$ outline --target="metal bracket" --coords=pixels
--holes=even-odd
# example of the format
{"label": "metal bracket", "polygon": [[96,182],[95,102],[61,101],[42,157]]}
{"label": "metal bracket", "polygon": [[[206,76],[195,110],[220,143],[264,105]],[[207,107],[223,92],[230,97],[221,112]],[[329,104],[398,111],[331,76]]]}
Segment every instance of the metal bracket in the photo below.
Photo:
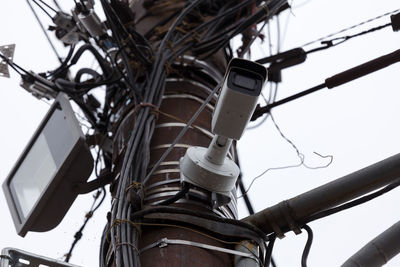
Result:
{"label": "metal bracket", "polygon": [[223,248],[211,245],[196,242],[185,240],[171,239],[163,238],[145,247],[140,250],[140,254],[147,250],[156,247],[163,248],[169,245],[185,245],[197,247],[205,249],[212,250],[244,257],[253,259],[258,262],[259,262],[258,258],[256,257],[252,254],[230,249]]}
{"label": "metal bracket", "polygon": [[71,264],[61,261],[49,258],[13,248],[4,248],[1,255],[0,260],[0,267],[7,267],[11,266],[20,267],[35,267],[39,266],[56,267],[79,267],[79,266]]}
{"label": "metal bracket", "polygon": [[215,208],[226,204],[231,201],[230,192],[234,186],[240,171],[236,163],[226,157],[223,164],[215,164],[207,159],[207,149],[202,147],[190,147],[186,152],[185,156],[180,159],[181,181],[189,183],[215,193],[217,193],[212,195],[212,206]]}
{"label": "metal bracket", "polygon": [[[10,61],[12,62],[14,54],[15,48],[15,44],[12,44],[8,45],[0,46],[0,53]],[[1,59],[0,62],[0,77],[4,77],[9,78],[10,76],[9,70],[8,66],[9,66],[8,62],[5,60]]]}
{"label": "metal bracket", "polygon": [[89,182],[81,183],[77,183],[73,185],[73,190],[74,190],[80,194],[86,194],[91,192],[112,182],[114,178],[114,176],[112,172],[107,171],[102,174],[100,174],[98,178]]}

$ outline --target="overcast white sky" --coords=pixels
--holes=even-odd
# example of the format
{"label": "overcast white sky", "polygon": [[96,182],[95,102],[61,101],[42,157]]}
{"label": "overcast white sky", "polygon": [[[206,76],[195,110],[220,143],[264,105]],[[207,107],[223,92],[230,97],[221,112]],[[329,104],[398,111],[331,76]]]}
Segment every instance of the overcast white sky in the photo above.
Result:
{"label": "overcast white sky", "polygon": [[[306,157],[306,163],[313,166],[325,165],[326,161],[314,155],[314,151],[324,155],[334,155],[334,161],[328,169],[310,170],[303,167],[289,170],[272,171],[256,181],[249,194],[257,211],[400,152],[400,129],[398,117],[400,110],[399,63],[381,71],[332,90],[326,89],[273,110],[274,118],[286,136],[294,142]],[[309,266],[338,266],[367,242],[399,220],[399,189],[367,204],[310,224],[314,231],[314,241],[309,258]],[[286,17],[290,16],[283,46],[284,50],[299,46],[325,35],[387,12],[400,8],[399,0],[374,1],[370,0],[304,1],[294,1],[293,14],[284,13],[281,17],[281,28],[285,29]],[[325,78],[366,61],[391,52],[400,48],[400,33],[388,29],[355,39],[330,50],[309,55],[306,63],[283,72],[283,82],[280,86],[278,99],[288,96],[323,82]],[[19,87],[19,76],[13,72],[11,79],[0,78],[0,181],[4,180],[47,110],[49,105],[38,100]],[[58,63],[25,1],[3,0],[0,12],[0,45],[15,43],[17,45],[14,60],[25,68],[40,72],[54,68]],[[3,213],[0,230],[0,247],[14,247],[55,258],[61,258],[68,250],[75,232],[79,228],[92,202],[91,195],[79,197],[61,224],[55,229],[46,233],[28,233],[24,239],[16,234],[4,197],[0,193],[0,209]],[[246,185],[250,184],[252,178],[268,168],[296,164],[298,160],[295,152],[287,142],[282,138],[268,119],[265,124],[255,130],[248,131],[240,142],[240,156]],[[105,214],[109,206],[106,202],[85,230],[83,239],[75,249],[71,262],[83,266],[97,266],[99,238],[105,223]],[[300,266],[300,259],[307,235],[296,236],[290,232],[285,239],[276,241],[274,255],[278,266]],[[255,60],[267,54],[268,47],[264,44],[252,51]],[[350,33],[352,33],[390,22],[387,17]],[[386,266],[400,266],[399,256]],[[243,203],[240,207],[241,218],[247,215]]]}

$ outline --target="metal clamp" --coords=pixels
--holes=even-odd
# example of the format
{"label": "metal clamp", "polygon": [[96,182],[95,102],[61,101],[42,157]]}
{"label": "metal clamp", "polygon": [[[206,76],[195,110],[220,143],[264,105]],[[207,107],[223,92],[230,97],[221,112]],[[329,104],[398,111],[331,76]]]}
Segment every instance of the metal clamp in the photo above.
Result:
{"label": "metal clamp", "polygon": [[163,238],[159,240],[147,246],[146,246],[140,250],[140,254],[152,248],[159,247],[159,248],[163,248],[169,245],[185,245],[197,247],[205,249],[212,250],[244,257],[253,259],[258,262],[259,262],[258,258],[253,255],[253,254],[230,249],[223,248],[211,245],[185,240]]}

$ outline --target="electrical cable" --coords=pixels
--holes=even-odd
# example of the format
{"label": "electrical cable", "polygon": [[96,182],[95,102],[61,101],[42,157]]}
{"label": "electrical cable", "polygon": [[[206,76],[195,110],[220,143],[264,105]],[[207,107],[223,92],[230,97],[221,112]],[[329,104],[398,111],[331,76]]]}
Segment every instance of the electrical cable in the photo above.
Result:
{"label": "electrical cable", "polygon": [[35,77],[32,74],[17,64],[13,61],[12,61],[5,56],[1,53],[0,54],[0,58],[1,58],[14,70],[19,74],[22,76],[23,74],[22,75],[21,71],[25,73],[27,75],[31,77]]}
{"label": "electrical cable", "polygon": [[243,183],[242,174],[240,174],[238,178],[238,182],[239,188],[243,197],[246,207],[248,211],[249,215],[253,215],[254,213],[254,209],[247,194],[244,192],[246,191],[245,187]]}
{"label": "electrical cable", "polygon": [[[189,38],[196,34],[200,30],[216,23],[224,18],[228,17],[231,15],[235,14],[238,10],[251,4],[254,3],[254,0],[248,0],[243,2],[242,2],[231,8],[216,16],[210,20],[200,25],[194,29],[192,30],[175,43],[177,46],[184,42]],[[213,32],[211,31],[206,31],[209,32]]]}
{"label": "electrical cable", "polygon": [[277,53],[279,53],[281,49],[281,35],[280,20],[280,16],[276,16],[276,20],[277,34]]}
{"label": "electrical cable", "polygon": [[215,53],[220,49],[226,45],[232,38],[246,29],[252,25],[257,24],[261,20],[267,20],[274,16],[277,11],[288,1],[284,0],[277,0],[273,2],[269,2],[264,8],[262,8],[252,16],[242,20],[238,26],[234,27],[233,31],[222,40],[219,45],[214,45],[213,44],[214,48],[210,50],[207,54],[201,57],[203,60]]}
{"label": "electrical cable", "polygon": [[139,222],[135,222],[128,220],[124,220],[116,219],[113,224],[110,227],[111,230],[116,225],[122,223],[128,223],[132,225],[136,228],[138,228],[137,226],[141,225],[146,226],[154,226],[167,227],[171,227],[181,229],[183,229],[206,237],[217,241],[225,244],[236,245],[241,245],[241,243],[239,242],[235,242],[223,240],[207,234],[188,227],[173,224],[165,223],[157,223]]}
{"label": "electrical cable", "polygon": [[[146,143],[150,141],[151,134],[142,135],[144,130],[148,133],[152,132],[154,125],[154,121],[145,119],[149,114],[149,109],[140,109],[136,117],[136,121],[131,138],[129,139],[121,170],[121,179],[117,189],[117,195],[121,196],[112,208],[111,218],[129,218],[129,212],[130,208],[129,202],[122,200],[125,189],[128,184],[131,184],[130,177],[141,177],[140,172],[147,168],[138,168],[147,162],[143,161],[136,165],[138,167],[133,169],[130,167],[135,157],[136,153],[144,155],[148,153],[148,149],[141,151],[143,146],[138,144],[142,140],[142,144]],[[162,84],[165,79],[165,72],[161,71],[161,67],[165,65],[159,60],[164,60],[165,56],[156,58],[150,79],[146,79],[150,83],[145,87],[149,88],[145,91],[145,97],[143,100],[148,103],[154,102],[153,97],[159,97],[156,91],[163,88]],[[117,243],[114,237],[114,235],[118,236],[118,242],[132,243],[137,235],[134,231],[131,236],[126,234],[130,231],[130,228],[126,226],[121,226],[114,229],[112,229],[111,242],[114,248],[116,247]],[[139,261],[137,260],[132,263],[132,260],[135,256],[130,251],[123,247],[121,249],[117,249],[115,257],[117,266],[119,266],[123,263],[128,266],[136,266]],[[156,100],[156,104],[160,101]],[[149,158],[145,156],[142,158]]]}
{"label": "electrical cable", "polygon": [[93,45],[92,45],[88,43],[86,44],[85,44],[80,47],[72,58],[69,67],[76,64],[79,60],[84,52],[87,51],[91,52],[98,62],[103,72],[103,75],[109,75],[112,71],[108,64],[108,63]]}
{"label": "electrical cable", "polygon": [[252,116],[251,121],[255,120],[263,114],[270,111],[274,107],[281,105],[324,88],[331,89],[347,83],[387,67],[400,61],[400,49],[393,52],[380,57],[374,59],[362,64],[357,66],[325,79],[325,82],[321,84],[309,89],[283,99],[266,106],[262,107],[257,107],[255,111]]}
{"label": "electrical cable", "polygon": [[[127,32],[123,24],[119,20],[118,17],[110,6],[108,2],[104,0],[101,0],[101,3],[112,33],[112,36],[121,52],[121,58],[126,70],[128,79],[127,78],[127,83],[129,86],[135,84],[136,80],[133,74],[128,56],[123,48],[126,44],[125,37],[124,39],[121,32],[125,33],[129,41],[132,41],[132,36]],[[131,47],[135,53],[142,57],[141,53],[134,45],[129,47]],[[138,103],[136,95],[134,97],[134,103]],[[134,93],[139,94],[139,90],[136,89]],[[119,21],[118,25],[114,22],[115,19],[118,23]]]}
{"label": "electrical cable", "polygon": [[62,11],[62,9],[57,0],[53,0],[53,2],[56,7],[56,9],[57,7],[59,11]]}
{"label": "electrical cable", "polygon": [[[52,21],[53,17],[39,4],[36,0],[29,0],[31,1],[35,3]],[[26,0],[28,1],[30,1],[28,0]]]}
{"label": "electrical cable", "polygon": [[307,267],[307,261],[311,247],[313,240],[313,232],[311,228],[307,225],[303,225],[302,228],[305,229],[308,235],[307,241],[302,254],[301,263],[301,267]]}
{"label": "electrical cable", "polygon": [[271,27],[270,23],[266,24],[269,26],[267,27],[268,33],[268,44],[269,52],[269,56],[272,56],[273,53],[272,50],[273,47],[271,34]]}
{"label": "electrical cable", "polygon": [[[361,36],[380,30],[391,26],[393,24],[389,23],[383,25],[372,28],[355,34],[341,37],[339,37],[324,41],[320,42],[325,45],[324,46],[316,48],[306,51],[306,55],[319,51],[325,50],[334,47],[343,43],[353,38]],[[340,41],[336,43],[333,42],[336,41]]]}
{"label": "electrical cable", "polygon": [[[271,81],[270,86],[270,93],[269,98],[270,99],[266,100],[263,94],[261,94],[264,99],[266,106],[267,106],[272,103],[274,103],[276,99],[279,86],[279,82],[274,82],[275,86],[273,89],[273,84]],[[269,116],[269,113],[267,112],[263,119],[257,124],[253,126],[248,127],[249,130],[258,128],[259,127],[265,123]],[[280,38],[280,33],[278,33],[277,54],[279,54],[280,53],[281,45],[283,45],[283,40],[281,43]],[[270,33],[270,29],[268,26],[268,37],[270,45],[269,48],[270,56],[268,57],[271,57],[272,53],[271,38]],[[280,32],[280,27],[278,22],[277,26],[277,31]],[[278,21],[279,21],[279,15],[278,17]]]}
{"label": "electrical cable", "polygon": [[277,265],[273,256],[272,254],[271,257],[271,263],[272,267],[277,267]]}
{"label": "electrical cable", "polygon": [[294,9],[296,9],[304,6],[310,3],[312,0],[306,0],[301,3],[291,7]]}
{"label": "electrical cable", "polygon": [[122,54],[122,50],[126,48],[127,46],[128,45],[123,45],[125,46],[120,47],[116,53],[115,54],[114,59],[114,63],[117,69],[121,75],[125,80],[127,84],[127,85],[130,89],[134,90],[134,86],[135,85],[131,84],[131,80],[124,72],[121,68],[118,63],[118,57],[121,53],[121,57],[122,61],[125,62]]}
{"label": "electrical cable", "polygon": [[[208,52],[208,54],[202,57],[205,58],[209,56],[214,52],[218,50],[225,45],[227,45],[230,39],[247,28],[253,24],[257,23],[261,14],[261,19],[264,13],[273,14],[287,1],[279,1],[277,0],[268,5],[263,6],[260,11],[250,17],[253,21],[249,21],[245,19],[240,20],[234,24],[230,23],[230,26],[225,31],[220,31],[212,37],[205,35],[209,38],[205,40],[203,38],[200,43],[194,46],[194,50],[198,53],[203,53],[199,51],[200,47],[203,51]],[[184,41],[198,31],[203,28],[217,22],[221,19],[235,13],[243,7],[255,3],[248,0],[243,2],[221,14],[220,14],[209,21],[201,25],[195,29],[191,31],[176,43],[176,45],[180,45],[180,43]],[[267,15],[265,20],[272,16]],[[212,30],[208,30],[207,32],[212,32]],[[231,35],[227,33],[232,32]]]}
{"label": "electrical cable", "polygon": [[317,39],[313,41],[301,45],[301,47],[307,46],[324,40],[331,37],[339,34],[359,27],[363,25],[374,21],[387,16],[391,15],[400,11],[400,9],[397,9],[390,12],[385,13],[376,17],[372,18],[362,22],[346,28],[341,30],[334,33],[329,34],[323,37]]}
{"label": "electrical cable", "polygon": [[54,12],[57,13],[57,10],[56,10],[52,7],[42,0],[37,0],[40,2],[50,9]]}
{"label": "electrical cable", "polygon": [[[76,245],[82,237],[82,233],[88,222],[92,217],[95,211],[100,207],[104,200],[106,195],[106,192],[104,188],[102,188],[97,191],[94,195],[94,200],[89,212],[85,215],[85,220],[80,229],[76,232],[74,236],[74,240],[71,246],[69,251],[65,256],[65,262],[69,262],[70,259],[72,255],[72,253]],[[97,200],[101,194],[103,191],[103,195],[101,199],[97,205],[95,207],[95,204]]]}
{"label": "electrical cable", "polygon": [[[131,48],[133,53],[139,57],[137,58],[146,65],[150,65],[151,61],[143,54],[142,50],[138,49],[137,45],[133,37],[139,37],[140,35],[135,32],[129,33],[122,22],[120,20],[118,16],[110,5],[106,0],[101,0],[102,5],[111,27],[112,32],[116,35],[116,39],[120,46],[124,45],[126,43],[130,43],[129,47]],[[125,34],[126,38],[123,38],[121,34]],[[145,39],[141,37],[141,41],[145,41]],[[151,47],[147,44],[147,45],[151,52]]]}
{"label": "electrical cable", "polygon": [[280,128],[276,122],[272,114],[270,113],[269,113],[272,121],[275,127],[283,139],[290,144],[295,151],[297,155],[297,156],[300,160],[301,161],[297,164],[285,166],[268,168],[260,174],[253,178],[252,181],[246,190],[245,193],[238,197],[236,198],[240,198],[244,196],[243,195],[247,194],[253,185],[255,181],[262,177],[264,175],[268,172],[275,170],[283,170],[287,169],[300,167],[303,166],[308,169],[317,169],[326,168],[330,166],[332,164],[333,160],[333,156],[330,155],[324,156],[316,152],[313,153],[322,158],[329,158],[329,162],[327,164],[319,166],[313,167],[315,166],[308,166],[305,162],[305,158],[304,154],[302,154],[298,148],[290,139],[285,136]]}
{"label": "electrical cable", "polygon": [[[296,48],[280,53],[279,52],[274,55],[266,57],[256,60],[256,62],[262,64],[271,63],[270,67],[272,66],[276,69],[277,67],[273,63],[277,63],[283,66],[278,69],[279,70],[293,66],[302,63],[306,60],[307,55],[313,53],[320,51],[326,50],[344,43],[345,42],[356,37],[358,37],[380,30],[384,29],[391,26],[391,22],[386,24],[382,25],[351,35],[344,36],[335,38],[321,42],[322,46],[311,49],[307,51],[300,47]],[[287,64],[283,64],[284,61]]]}
{"label": "electrical cable", "polygon": [[67,69],[71,66],[67,66],[67,65],[71,58],[72,58],[75,47],[75,45],[71,45],[67,55],[63,61],[62,59],[61,65],[54,70],[49,72],[47,76],[48,77],[52,76],[56,76],[64,71],[69,70]]}
{"label": "electrical cable", "polygon": [[[49,36],[42,23],[40,19],[30,2],[30,0],[27,0],[27,4],[28,4],[38,23],[41,29],[49,43],[53,51],[57,57],[60,62],[62,62],[61,58],[54,45]],[[52,20],[52,17],[47,13],[50,17]],[[39,4],[33,0],[36,4]]]}
{"label": "electrical cable", "polygon": [[294,0],[291,0],[290,5],[289,3],[290,8],[290,12],[288,12],[285,22],[284,28],[281,40],[282,45],[283,44],[286,38],[287,30],[288,30],[288,26],[290,21],[291,15],[294,15],[292,11],[292,10],[294,7],[292,5]]}
{"label": "electrical cable", "polygon": [[20,71],[15,65],[15,64],[2,54],[0,52],[0,58],[4,60],[8,66],[9,66],[16,72],[20,75],[22,76],[23,75]]}
{"label": "electrical cable", "polygon": [[293,165],[284,166],[278,167],[272,167],[267,169],[258,175],[254,178],[253,177],[252,181],[248,187],[242,195],[237,197],[237,199],[241,198],[246,194],[247,194],[252,187],[255,181],[262,177],[263,176],[268,172],[276,170],[283,170],[292,168],[296,168],[302,166],[304,159],[305,158],[302,158],[300,163]]}
{"label": "electrical cable", "polygon": [[173,24],[171,25],[169,30],[161,41],[159,47],[158,46],[157,57],[159,58],[161,54],[161,53],[165,52],[164,49],[164,47],[166,43],[170,38],[171,35],[174,31],[177,26],[183,19],[186,15],[187,15],[204,0],[195,0],[191,2],[189,6],[185,8],[175,20]]}
{"label": "electrical cable", "polygon": [[250,51],[250,48],[254,42],[261,34],[261,33],[266,25],[267,25],[267,21],[265,21],[261,27],[255,35],[254,35],[249,43],[244,49],[241,54],[240,58],[243,58],[246,53]]}
{"label": "electrical cable", "polygon": [[110,229],[109,223],[107,223],[104,228],[102,233],[100,246],[99,261],[99,267],[105,267],[106,265],[106,257],[109,247],[109,242],[106,242],[110,239],[108,239],[109,227]]}
{"label": "electrical cable", "polygon": [[74,82],[77,83],[82,83],[81,79],[83,75],[88,75],[92,77],[95,81],[96,82],[100,82],[101,80],[101,76],[103,76],[96,71],[92,69],[88,68],[82,68],[80,69],[79,69],[74,78]]}
{"label": "electrical cable", "polygon": [[400,185],[400,179],[398,179],[398,180],[375,192],[364,196],[352,201],[351,201],[339,206],[319,212],[307,217],[304,221],[301,222],[304,224],[325,217],[329,216],[336,213],[346,210],[365,203],[376,198],[385,194],[396,188]]}
{"label": "electrical cable", "polygon": [[169,205],[174,203],[185,196],[189,191],[190,187],[190,184],[188,183],[183,183],[182,186],[181,190],[175,194],[175,195],[160,202],[156,205]]}
{"label": "electrical cable", "polygon": [[138,211],[133,214],[133,218],[141,218],[147,214],[158,213],[168,213],[185,214],[194,216],[218,222],[226,223],[242,227],[247,229],[256,234],[263,240],[267,240],[266,235],[259,229],[251,224],[239,220],[220,217],[212,214],[199,211],[189,210],[189,209],[172,206],[157,206],[150,209],[142,210]]}
{"label": "electrical cable", "polygon": [[268,236],[269,241],[268,243],[266,252],[265,257],[265,267],[269,267],[271,262],[273,249],[276,239],[276,235],[274,234],[270,234],[272,235]]}
{"label": "electrical cable", "polygon": [[333,160],[333,156],[329,155],[324,156],[316,152],[313,152],[313,153],[322,158],[329,158],[329,162],[327,164],[319,166],[310,166],[305,163],[305,157],[303,153],[302,154],[296,145],[295,145],[293,141],[292,141],[284,135],[282,131],[276,122],[272,114],[270,112],[270,116],[273,123],[275,127],[278,131],[282,138],[291,145],[296,152],[296,153],[298,157],[301,161],[301,165],[308,169],[317,169],[326,168],[330,166],[332,164]]}

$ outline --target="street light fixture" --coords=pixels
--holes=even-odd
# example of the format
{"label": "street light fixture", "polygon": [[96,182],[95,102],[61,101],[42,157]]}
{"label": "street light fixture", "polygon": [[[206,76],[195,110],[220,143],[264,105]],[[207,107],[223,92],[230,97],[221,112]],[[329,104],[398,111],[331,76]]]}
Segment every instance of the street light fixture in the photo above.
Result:
{"label": "street light fixture", "polygon": [[73,184],[84,182],[89,178],[93,168],[93,159],[81,129],[66,95],[60,92],[43,120],[3,184],[3,190],[18,234],[24,237],[28,231],[43,232],[55,228],[61,221],[79,193],[73,189]]}

